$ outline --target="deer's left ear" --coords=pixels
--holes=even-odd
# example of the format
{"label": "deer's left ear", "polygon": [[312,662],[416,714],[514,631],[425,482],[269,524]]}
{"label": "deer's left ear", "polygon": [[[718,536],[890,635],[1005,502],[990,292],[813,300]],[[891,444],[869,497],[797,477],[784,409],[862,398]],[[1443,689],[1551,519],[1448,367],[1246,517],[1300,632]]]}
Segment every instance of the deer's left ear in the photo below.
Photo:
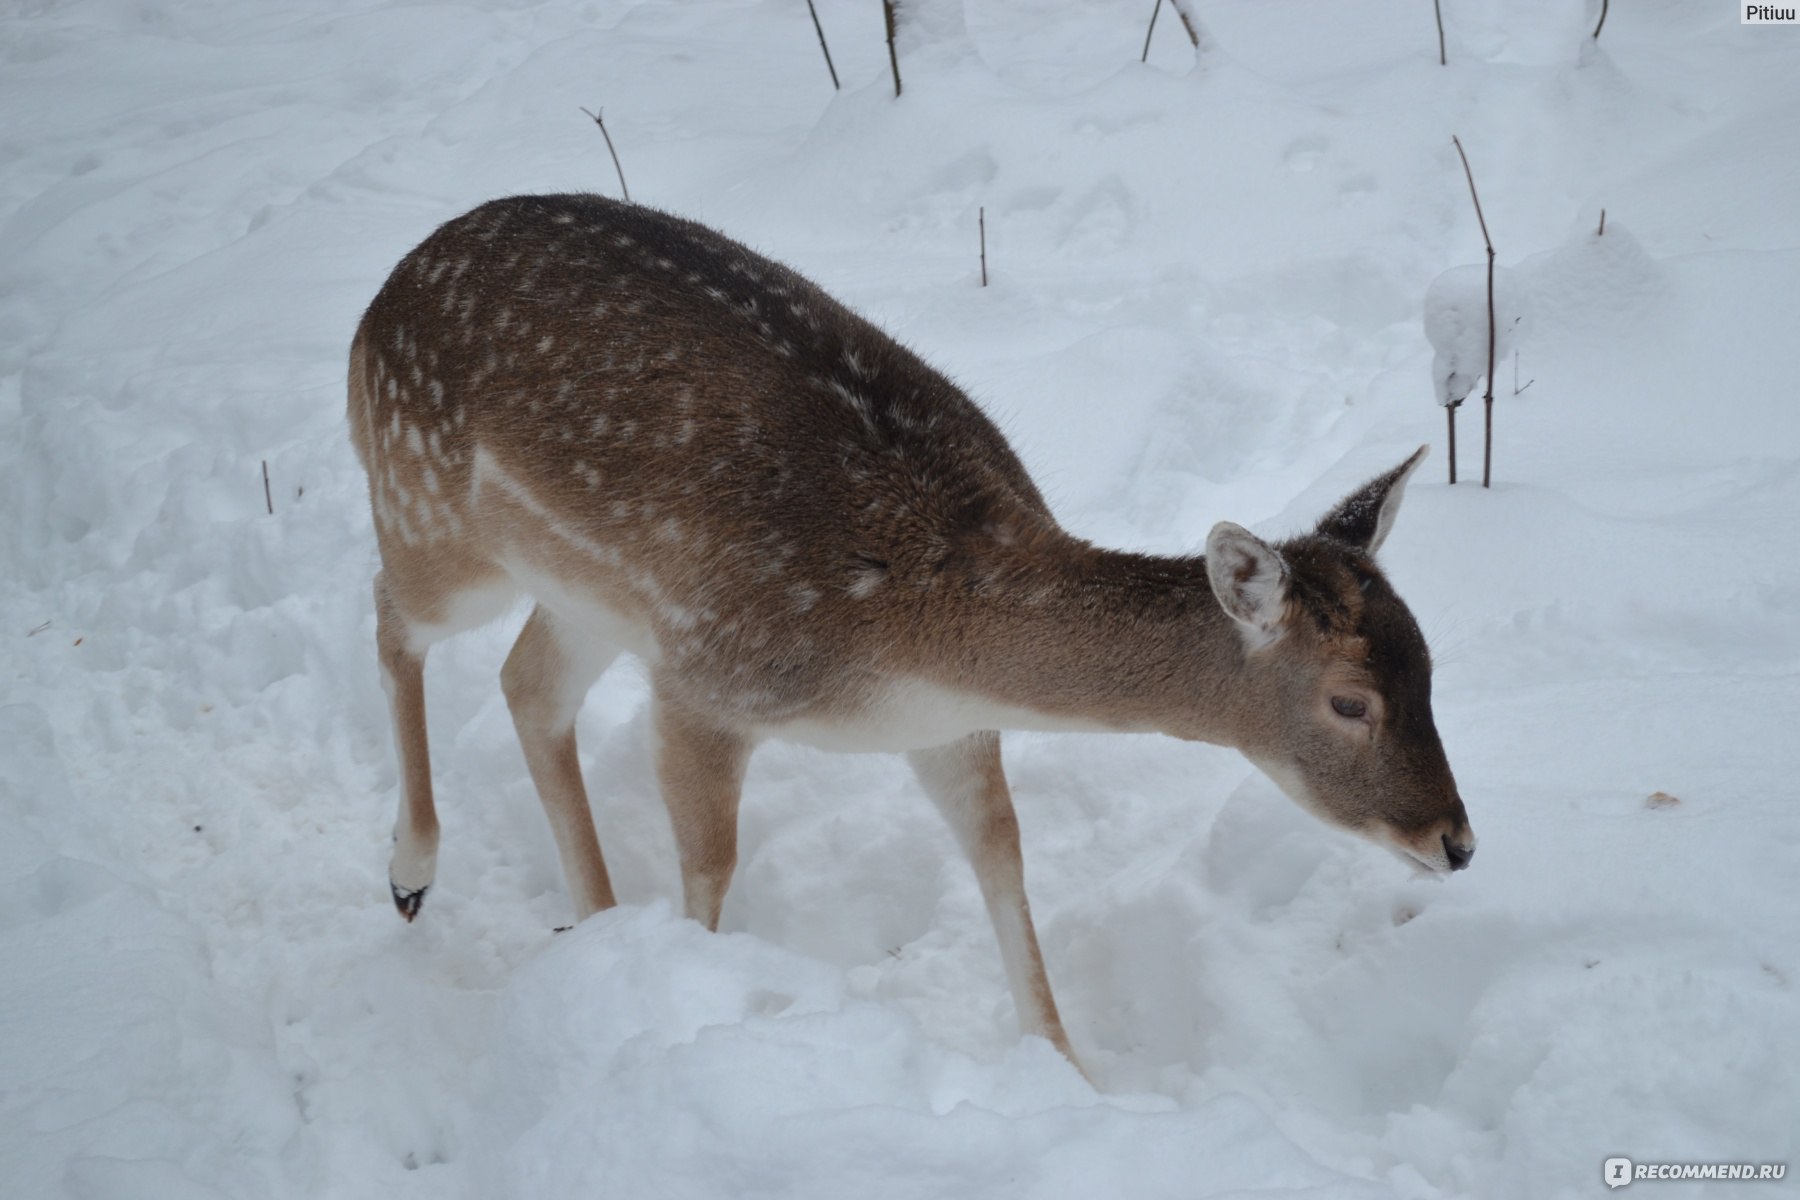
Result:
{"label": "deer's left ear", "polygon": [[1372,555],[1377,551],[1389,532],[1399,508],[1406,482],[1430,451],[1428,444],[1422,446],[1397,467],[1371,480],[1346,498],[1318,523],[1316,533],[1345,542]]}
{"label": "deer's left ear", "polygon": [[1231,522],[1218,522],[1207,537],[1205,561],[1211,586],[1222,609],[1243,627],[1253,646],[1267,645],[1279,635],[1287,605],[1288,567],[1278,551],[1245,529]]}

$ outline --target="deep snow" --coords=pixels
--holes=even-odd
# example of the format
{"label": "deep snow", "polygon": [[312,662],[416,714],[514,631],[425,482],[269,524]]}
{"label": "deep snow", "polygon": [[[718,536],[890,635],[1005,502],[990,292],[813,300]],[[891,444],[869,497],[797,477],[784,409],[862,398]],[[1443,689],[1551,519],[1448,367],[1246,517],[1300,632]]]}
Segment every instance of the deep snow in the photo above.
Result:
{"label": "deep snow", "polygon": [[[74,0],[13,5],[0,20],[0,655],[0,1180],[17,1197],[555,1196],[1594,1196],[1606,1156],[1800,1163],[1800,738],[1800,422],[1789,356],[1800,291],[1800,29],[1739,26],[1729,3],[1653,0],[1615,7],[1595,45],[1590,6],[1559,0],[1447,2],[1448,68],[1425,6],[1307,0],[1198,4],[1210,44],[1198,64],[1166,10],[1147,65],[1138,64],[1149,0],[971,0],[910,49],[896,103],[874,0],[820,0],[844,91],[833,94],[802,0],[465,4]],[[1104,1091],[1017,1030],[974,878],[898,761],[767,746],[750,769],[739,871],[717,937],[673,916],[674,848],[649,772],[641,679],[624,667],[597,687],[580,724],[588,779],[622,907],[555,937],[569,909],[494,676],[518,619],[435,650],[427,684],[445,849],[437,885],[417,925],[394,917],[383,877],[396,792],[367,593],[375,558],[362,479],[343,432],[342,362],[353,322],[396,259],[440,221],[500,193],[617,186],[585,106],[603,107],[637,199],[705,220],[804,271],[955,376],[1003,422],[1067,525],[1109,543],[1188,552],[1218,518],[1292,531],[1425,439],[1436,443],[1382,556],[1437,650],[1436,713],[1481,843],[1473,868],[1441,884],[1311,820],[1231,752],[1143,737],[1009,736],[1033,904],[1070,1033]],[[1432,280],[1483,258],[1451,132],[1468,147],[1502,264],[1520,284],[1519,383],[1500,365],[1495,488],[1479,490],[1479,395],[1461,410],[1462,479],[1449,489],[1423,311]],[[1641,1184],[1656,1196],[1798,1194],[1787,1184]],[[986,208],[991,287],[978,287],[976,209]]]}

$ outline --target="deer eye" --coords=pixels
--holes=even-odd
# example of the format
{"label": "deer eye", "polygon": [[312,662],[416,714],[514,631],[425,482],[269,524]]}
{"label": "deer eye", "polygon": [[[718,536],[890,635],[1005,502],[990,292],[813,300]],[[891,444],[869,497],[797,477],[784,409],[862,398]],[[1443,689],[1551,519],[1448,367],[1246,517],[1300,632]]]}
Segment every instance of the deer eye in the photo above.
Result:
{"label": "deer eye", "polygon": [[1332,699],[1331,704],[1334,711],[1341,717],[1354,720],[1362,719],[1366,715],[1367,709],[1366,702],[1357,698],[1340,696]]}

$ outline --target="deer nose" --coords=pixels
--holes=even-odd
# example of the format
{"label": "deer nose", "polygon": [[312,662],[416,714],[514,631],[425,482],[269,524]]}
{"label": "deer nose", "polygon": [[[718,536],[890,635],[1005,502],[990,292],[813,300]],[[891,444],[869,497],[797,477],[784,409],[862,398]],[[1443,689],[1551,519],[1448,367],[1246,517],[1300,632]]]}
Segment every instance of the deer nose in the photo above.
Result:
{"label": "deer nose", "polygon": [[1442,836],[1441,841],[1451,870],[1460,870],[1466,868],[1472,859],[1474,850],[1472,839],[1466,841],[1462,838],[1454,839],[1448,834]]}

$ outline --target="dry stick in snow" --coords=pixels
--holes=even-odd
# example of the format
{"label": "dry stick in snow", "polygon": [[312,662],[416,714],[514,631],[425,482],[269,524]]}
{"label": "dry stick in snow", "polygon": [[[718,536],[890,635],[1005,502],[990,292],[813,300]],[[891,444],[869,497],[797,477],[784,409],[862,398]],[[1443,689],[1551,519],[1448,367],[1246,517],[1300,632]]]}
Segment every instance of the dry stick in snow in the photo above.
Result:
{"label": "dry stick in snow", "polygon": [[593,112],[582,107],[580,110],[595,122],[604,138],[620,181],[623,197],[627,202],[631,201],[629,191],[615,147],[605,126],[600,112]]}
{"label": "dry stick in snow", "polygon": [[1154,28],[1163,0],[1156,0],[1147,30],[1143,50],[1140,61],[1147,64],[1147,55],[1151,44]]}
{"label": "dry stick in snow", "polygon": [[1444,406],[1446,411],[1448,432],[1448,483],[1453,485],[1457,482],[1456,467],[1457,463],[1455,414],[1462,401],[1458,400]]}
{"label": "dry stick in snow", "polygon": [[[1198,53],[1201,43],[1198,23],[1189,10],[1190,0],[1171,0],[1171,4],[1180,20],[1194,50]],[[1141,61],[1146,62],[1155,24],[1162,5],[1162,0],[1156,0],[1146,35]]]}
{"label": "dry stick in snow", "polygon": [[272,497],[269,472],[266,458],[261,463],[263,481],[265,492],[265,501],[268,514],[273,515]]}
{"label": "dry stick in snow", "polygon": [[835,90],[841,90],[841,86],[833,64],[813,0],[807,0],[809,11]]}
{"label": "dry stick in snow", "polygon": [[985,249],[985,206],[978,208],[978,220],[980,236],[980,249],[981,279],[983,288],[988,285],[987,263]]}
{"label": "dry stick in snow", "polygon": [[902,86],[895,47],[896,17],[894,0],[882,0],[886,31],[887,44],[894,85],[895,97],[900,98],[902,91]]}
{"label": "dry stick in snow", "polygon": [[1163,0],[1156,0],[1156,7],[1150,10],[1150,27],[1143,32],[1143,56],[1138,59],[1139,63],[1148,63],[1150,59],[1150,34],[1156,33],[1156,14],[1163,12]]}
{"label": "dry stick in snow", "polygon": [[1170,0],[1172,6],[1177,13],[1195,51],[1199,51],[1201,44],[1201,39],[1198,23],[1191,11],[1192,0]]}
{"label": "dry stick in snow", "polygon": [[1608,0],[1601,0],[1601,10],[1599,19],[1593,32],[1592,36],[1596,41],[1604,25],[1608,9]]}
{"label": "dry stick in snow", "polygon": [[1441,0],[1434,0],[1434,10],[1436,18],[1437,30],[1440,48],[1440,65],[1447,65],[1445,35],[1441,9]]}
{"label": "dry stick in snow", "polygon": [[1601,208],[1597,236],[1604,236],[1606,210]]}
{"label": "dry stick in snow", "polygon": [[1519,351],[1515,349],[1514,373],[1513,388],[1513,395],[1517,396],[1527,389],[1535,382],[1534,378],[1528,381],[1521,387],[1518,380]]}
{"label": "dry stick in snow", "polygon": [[1459,138],[1453,135],[1453,140],[1462,161],[1486,248],[1487,262],[1488,354],[1486,388],[1484,394],[1484,435],[1483,488],[1491,487],[1492,418],[1496,340],[1496,317],[1494,299],[1494,273],[1496,253],[1486,226],[1471,168]]}

